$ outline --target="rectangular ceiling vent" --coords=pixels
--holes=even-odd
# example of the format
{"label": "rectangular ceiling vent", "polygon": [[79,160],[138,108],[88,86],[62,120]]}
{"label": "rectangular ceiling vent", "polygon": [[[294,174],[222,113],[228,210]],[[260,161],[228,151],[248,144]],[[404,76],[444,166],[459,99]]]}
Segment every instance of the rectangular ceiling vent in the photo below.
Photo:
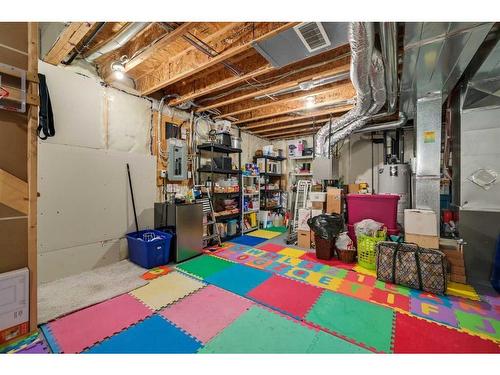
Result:
{"label": "rectangular ceiling vent", "polygon": [[313,52],[315,51],[331,45],[331,43],[329,38],[320,22],[309,22],[305,23],[302,23],[294,27],[294,29],[298,36],[309,52]]}

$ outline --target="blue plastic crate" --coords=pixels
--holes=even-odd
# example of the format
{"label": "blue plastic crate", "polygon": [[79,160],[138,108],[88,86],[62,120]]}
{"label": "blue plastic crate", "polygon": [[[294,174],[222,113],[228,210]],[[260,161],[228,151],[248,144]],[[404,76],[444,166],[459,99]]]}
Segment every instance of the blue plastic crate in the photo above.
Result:
{"label": "blue plastic crate", "polygon": [[167,264],[169,260],[171,242],[173,235],[170,233],[154,230],[141,230],[143,231],[134,232],[127,234],[127,238],[129,253],[129,259],[140,266],[148,269]]}

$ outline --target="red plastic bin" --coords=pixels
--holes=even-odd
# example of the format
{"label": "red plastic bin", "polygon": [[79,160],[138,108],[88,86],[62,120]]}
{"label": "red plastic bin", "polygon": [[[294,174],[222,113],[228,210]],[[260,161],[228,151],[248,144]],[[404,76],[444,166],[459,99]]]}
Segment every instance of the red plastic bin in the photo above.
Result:
{"label": "red plastic bin", "polygon": [[365,219],[372,219],[383,224],[388,228],[397,228],[397,216],[398,200],[401,198],[396,194],[376,194],[372,195],[368,194],[347,194],[347,204],[348,224],[353,225]]}

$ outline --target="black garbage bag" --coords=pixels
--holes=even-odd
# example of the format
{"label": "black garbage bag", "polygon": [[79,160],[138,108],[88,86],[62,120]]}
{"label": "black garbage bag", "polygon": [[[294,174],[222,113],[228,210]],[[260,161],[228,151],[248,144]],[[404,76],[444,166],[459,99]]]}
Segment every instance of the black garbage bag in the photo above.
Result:
{"label": "black garbage bag", "polygon": [[344,227],[344,222],[342,216],[338,214],[334,213],[332,214],[322,214],[308,219],[307,223],[316,236],[328,240],[332,240],[336,237],[343,231]]}

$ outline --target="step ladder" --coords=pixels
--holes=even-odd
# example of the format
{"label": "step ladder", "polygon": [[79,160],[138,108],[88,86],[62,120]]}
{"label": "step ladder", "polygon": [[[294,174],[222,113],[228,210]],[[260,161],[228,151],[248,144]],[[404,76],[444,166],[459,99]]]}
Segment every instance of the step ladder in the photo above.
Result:
{"label": "step ladder", "polygon": [[300,179],[297,184],[297,189],[295,193],[294,211],[293,222],[291,232],[291,234],[297,235],[298,225],[298,217],[299,209],[306,208],[307,201],[309,196],[309,193],[311,189],[311,180]]}
{"label": "step ladder", "polygon": [[207,223],[202,225],[213,228],[211,231],[207,230],[208,235],[203,237],[203,239],[208,241],[216,239],[219,246],[221,246],[221,240],[217,224],[209,188],[206,193],[203,193],[202,190],[203,185],[194,185],[193,190],[200,190],[201,195],[206,194],[206,197],[195,199],[195,203],[201,203],[202,205],[203,215],[207,215]]}

